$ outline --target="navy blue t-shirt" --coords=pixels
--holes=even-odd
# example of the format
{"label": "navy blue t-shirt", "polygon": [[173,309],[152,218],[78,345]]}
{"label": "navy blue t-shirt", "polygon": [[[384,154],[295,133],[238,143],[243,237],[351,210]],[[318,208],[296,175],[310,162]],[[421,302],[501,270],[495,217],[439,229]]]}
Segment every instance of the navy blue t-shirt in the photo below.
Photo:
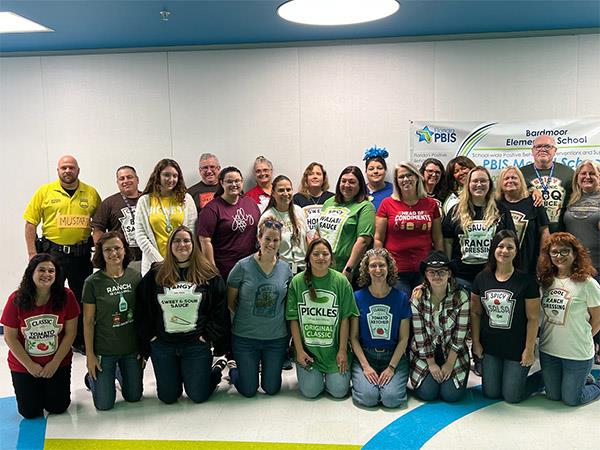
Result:
{"label": "navy blue t-shirt", "polygon": [[393,288],[385,298],[376,298],[370,292],[367,287],[355,292],[355,299],[360,313],[359,322],[359,340],[363,348],[382,348],[394,350],[398,343],[399,329],[401,321],[412,316],[409,300],[405,293]]}

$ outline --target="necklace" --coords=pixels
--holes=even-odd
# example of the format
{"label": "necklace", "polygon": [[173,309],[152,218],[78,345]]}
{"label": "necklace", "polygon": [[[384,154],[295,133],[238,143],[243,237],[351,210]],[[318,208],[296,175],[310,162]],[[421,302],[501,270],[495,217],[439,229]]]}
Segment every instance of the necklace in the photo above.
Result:
{"label": "necklace", "polygon": [[[127,311],[128,307],[128,304],[122,292],[119,292],[119,305],[118,303],[119,312],[123,312]],[[124,270],[123,273],[119,276],[114,277],[107,274],[108,278],[113,282],[119,291],[121,290],[121,284],[117,283],[116,279],[121,278],[124,274]]]}
{"label": "necklace", "polygon": [[171,216],[173,212],[173,205],[171,204],[169,205],[169,209],[168,214],[162,203],[161,198],[160,196],[157,196],[161,209],[165,217],[166,222],[165,231],[170,234],[172,232],[173,228],[172,224],[171,223]]}

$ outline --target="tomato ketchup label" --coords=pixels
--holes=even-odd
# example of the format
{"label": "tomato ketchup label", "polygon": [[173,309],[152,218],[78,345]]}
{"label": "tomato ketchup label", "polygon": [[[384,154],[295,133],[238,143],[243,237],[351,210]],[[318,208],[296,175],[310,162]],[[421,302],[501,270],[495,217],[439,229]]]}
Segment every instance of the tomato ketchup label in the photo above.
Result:
{"label": "tomato ketchup label", "polygon": [[25,349],[30,356],[45,356],[52,355],[56,352],[58,345],[58,337],[62,329],[62,325],[58,323],[58,316],[51,314],[44,314],[30,317],[24,320],[25,324],[21,331],[25,339]]}

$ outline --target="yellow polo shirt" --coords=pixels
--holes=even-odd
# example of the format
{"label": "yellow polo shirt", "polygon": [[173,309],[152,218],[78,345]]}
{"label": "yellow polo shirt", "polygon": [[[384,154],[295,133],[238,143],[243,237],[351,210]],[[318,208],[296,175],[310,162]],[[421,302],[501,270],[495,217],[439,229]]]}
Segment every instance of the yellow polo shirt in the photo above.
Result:
{"label": "yellow polo shirt", "polygon": [[23,214],[23,218],[28,222],[36,226],[42,221],[42,236],[58,244],[65,245],[71,245],[88,239],[91,233],[90,220],[101,201],[100,197],[94,188],[80,181],[76,193],[71,197],[61,186],[60,181],[58,180],[42,186],[36,191]]}

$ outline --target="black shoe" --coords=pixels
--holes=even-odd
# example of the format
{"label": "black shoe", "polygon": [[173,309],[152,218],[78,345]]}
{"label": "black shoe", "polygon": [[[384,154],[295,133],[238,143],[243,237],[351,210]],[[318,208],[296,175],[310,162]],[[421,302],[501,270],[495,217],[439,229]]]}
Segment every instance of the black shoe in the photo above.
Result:
{"label": "black shoe", "polygon": [[476,375],[480,377],[482,376],[482,362],[480,358],[479,358],[475,355],[473,355],[473,365],[471,369],[472,372]]}
{"label": "black shoe", "polygon": [[89,373],[86,373],[84,376],[84,383],[87,389],[90,390],[91,390],[90,377]]}
{"label": "black shoe", "polygon": [[293,365],[292,361],[290,357],[287,357],[284,361],[283,366],[283,370],[291,370],[293,369]]}
{"label": "black shoe", "polygon": [[227,365],[227,360],[224,358],[219,358],[214,364],[212,367],[211,373],[212,372],[222,372],[225,368]]}

